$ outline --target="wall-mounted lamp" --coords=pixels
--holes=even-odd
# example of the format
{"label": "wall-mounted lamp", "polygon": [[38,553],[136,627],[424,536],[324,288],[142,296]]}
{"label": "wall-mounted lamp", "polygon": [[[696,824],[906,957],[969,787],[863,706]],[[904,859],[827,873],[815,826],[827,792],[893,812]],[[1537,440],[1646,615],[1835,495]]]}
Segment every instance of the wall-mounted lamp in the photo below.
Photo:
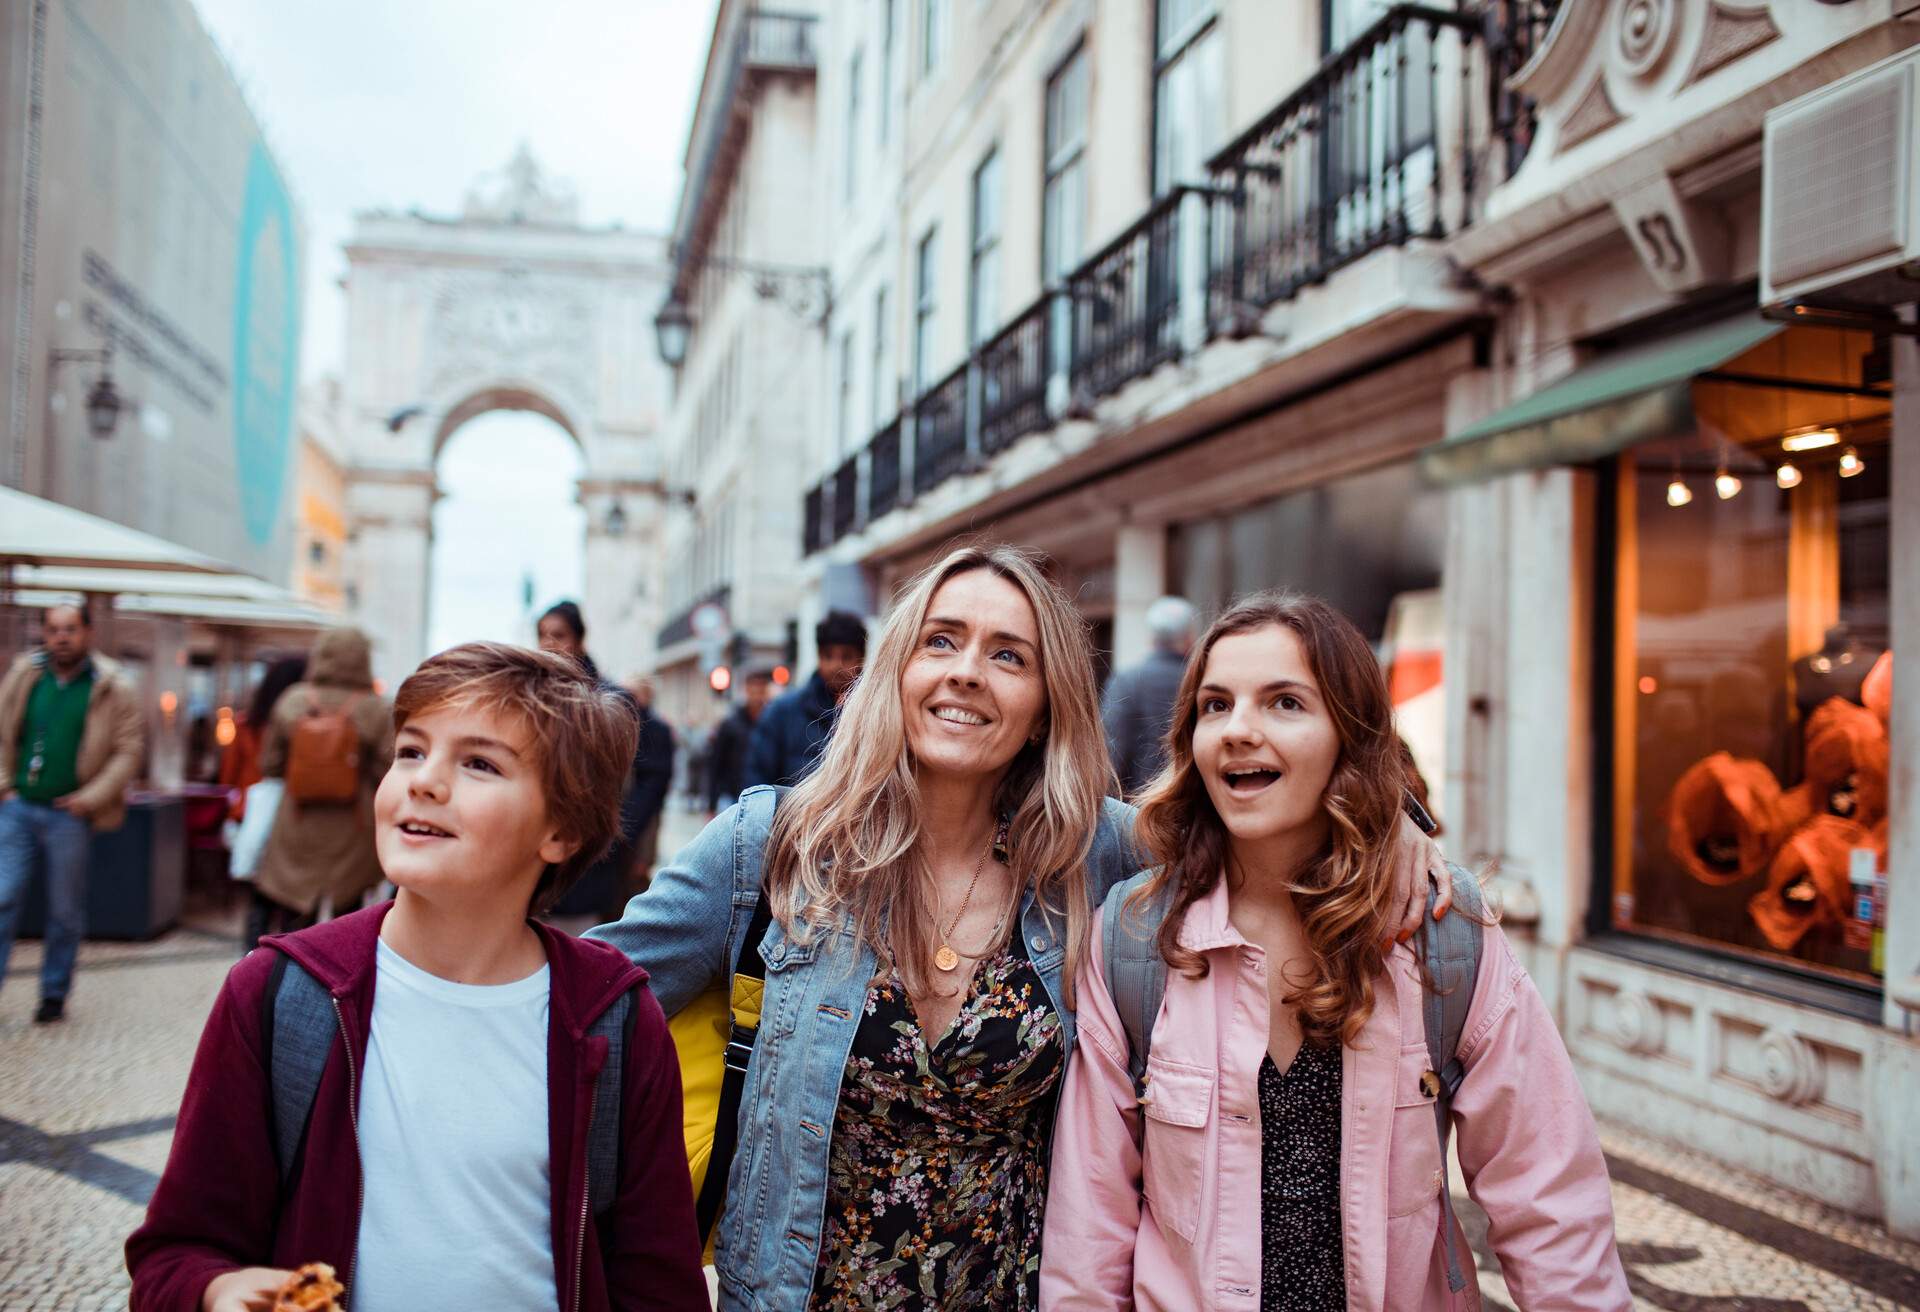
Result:
{"label": "wall-mounted lamp", "polygon": [[114,386],[111,375],[112,347],[93,349],[53,349],[49,355],[49,375],[50,389],[61,365],[69,363],[94,362],[100,364],[101,372],[86,394],[85,404],[88,429],[93,438],[105,440],[111,437],[117,425],[117,419],[127,405]]}

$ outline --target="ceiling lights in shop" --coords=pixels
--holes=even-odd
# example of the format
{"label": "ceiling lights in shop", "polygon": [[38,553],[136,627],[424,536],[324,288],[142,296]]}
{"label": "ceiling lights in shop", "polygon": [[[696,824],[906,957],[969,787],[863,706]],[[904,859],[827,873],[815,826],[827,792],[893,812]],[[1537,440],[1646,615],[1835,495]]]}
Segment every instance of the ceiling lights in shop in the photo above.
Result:
{"label": "ceiling lights in shop", "polygon": [[1838,472],[1841,478],[1850,478],[1864,472],[1865,464],[1854,447],[1848,446],[1841,454],[1838,461]]}
{"label": "ceiling lights in shop", "polygon": [[1669,506],[1677,508],[1689,504],[1693,498],[1692,493],[1683,480],[1676,476],[1668,485],[1666,497]]}
{"label": "ceiling lights in shop", "polygon": [[1799,453],[1837,445],[1842,440],[1839,431],[1832,427],[1818,427],[1785,434],[1780,442],[1784,450],[1791,453]]}
{"label": "ceiling lights in shop", "polygon": [[1778,467],[1775,474],[1775,480],[1778,487],[1784,490],[1794,488],[1802,482],[1803,476],[1800,470],[1790,462],[1783,462]]}

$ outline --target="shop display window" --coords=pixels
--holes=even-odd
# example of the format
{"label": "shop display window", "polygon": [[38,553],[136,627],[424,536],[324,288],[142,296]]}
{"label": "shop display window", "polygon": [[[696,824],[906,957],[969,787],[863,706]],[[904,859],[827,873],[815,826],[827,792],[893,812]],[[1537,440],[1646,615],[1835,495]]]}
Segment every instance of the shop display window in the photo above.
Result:
{"label": "shop display window", "polygon": [[1615,462],[1610,533],[1613,554],[1611,730],[1611,918],[1614,928],[1680,940],[1869,984],[1882,976],[1888,826],[1891,407],[1871,336],[1832,330],[1793,328],[1694,382],[1694,430],[1634,447]]}

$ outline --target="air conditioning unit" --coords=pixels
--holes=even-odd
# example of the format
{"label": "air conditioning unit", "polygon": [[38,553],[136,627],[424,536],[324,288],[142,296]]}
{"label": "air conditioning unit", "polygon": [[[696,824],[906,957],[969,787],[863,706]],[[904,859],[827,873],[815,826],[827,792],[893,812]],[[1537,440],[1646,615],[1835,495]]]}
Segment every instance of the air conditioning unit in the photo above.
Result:
{"label": "air conditioning unit", "polygon": [[1761,250],[1761,301],[1769,307],[1797,301],[1817,305],[1881,307],[1920,301],[1920,47],[1914,47],[1771,111],[1765,118]]}

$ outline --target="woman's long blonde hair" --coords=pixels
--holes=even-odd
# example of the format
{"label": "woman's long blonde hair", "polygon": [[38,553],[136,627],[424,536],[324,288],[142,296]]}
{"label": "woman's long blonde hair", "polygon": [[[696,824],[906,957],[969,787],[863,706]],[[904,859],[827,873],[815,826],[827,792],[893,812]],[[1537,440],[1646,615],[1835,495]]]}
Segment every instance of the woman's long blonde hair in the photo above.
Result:
{"label": "woman's long blonde hair", "polygon": [[769,903],[789,933],[805,935],[836,925],[850,914],[855,931],[875,953],[880,973],[896,966],[910,990],[922,991],[935,941],[921,839],[920,799],[905,727],[901,686],[934,594],[949,578],[983,569],[1013,584],[1031,604],[1039,635],[1038,665],[1046,696],[1037,743],[1025,746],[1010,765],[994,797],[995,814],[1009,819],[1009,860],[1016,890],[1031,887],[1042,906],[1066,919],[1066,980],[1073,980],[1089,920],[1085,860],[1112,775],[1102,735],[1086,627],[1070,600],[1048,579],[1035,559],[1012,546],[962,546],[919,574],[899,597],[857,683],[841,708],[839,721],[819,767],[782,800],[769,838],[766,865]]}
{"label": "woman's long blonde hair", "polygon": [[1213,645],[1226,637],[1278,626],[1295,633],[1338,732],[1339,755],[1322,800],[1329,822],[1327,846],[1293,877],[1290,887],[1312,959],[1312,979],[1284,1000],[1297,1007],[1304,1036],[1313,1043],[1354,1042],[1371,1012],[1375,982],[1384,966],[1384,942],[1397,916],[1393,842],[1407,779],[1384,674],[1369,643],[1343,614],[1317,597],[1270,591],[1245,598],[1215,620],[1189,657],[1168,735],[1168,764],[1140,798],[1137,833],[1158,874],[1129,900],[1129,908],[1148,904],[1170,885],[1174,894],[1157,942],[1168,965],[1199,978],[1208,972],[1205,958],[1178,941],[1186,909],[1213,890],[1229,859],[1229,838],[1193,758],[1193,738],[1198,719],[1198,692]]}

